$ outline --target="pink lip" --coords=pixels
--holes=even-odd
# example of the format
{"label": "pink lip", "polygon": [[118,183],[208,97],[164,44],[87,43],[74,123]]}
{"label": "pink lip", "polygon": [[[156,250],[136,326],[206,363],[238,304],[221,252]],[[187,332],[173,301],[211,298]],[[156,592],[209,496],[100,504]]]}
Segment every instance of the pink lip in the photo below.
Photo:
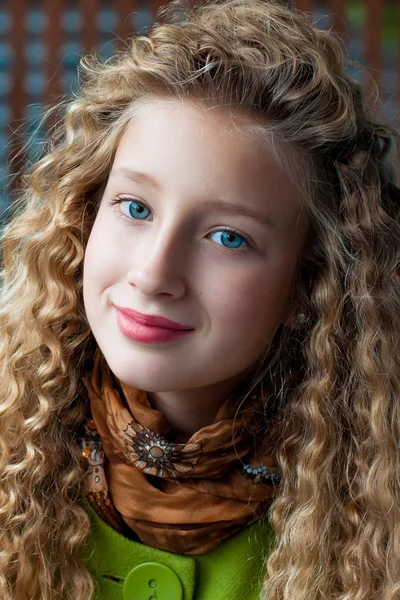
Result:
{"label": "pink lip", "polygon": [[163,328],[170,329],[186,331],[189,330],[193,330],[193,328],[188,326],[177,323],[163,317],[159,317],[151,315],[146,315],[132,309],[118,306],[119,305],[114,304],[115,308],[123,314],[129,318],[134,320],[139,323],[151,327]]}
{"label": "pink lip", "polygon": [[[163,343],[173,341],[188,334],[194,330],[161,317],[156,317],[139,313],[131,309],[121,308],[115,305],[116,311],[117,324],[121,333],[127,337],[136,341],[148,343]],[[172,323],[174,327],[166,327],[166,323]],[[157,322],[157,326],[149,323],[150,319],[152,323]],[[135,317],[139,314],[139,318]]]}

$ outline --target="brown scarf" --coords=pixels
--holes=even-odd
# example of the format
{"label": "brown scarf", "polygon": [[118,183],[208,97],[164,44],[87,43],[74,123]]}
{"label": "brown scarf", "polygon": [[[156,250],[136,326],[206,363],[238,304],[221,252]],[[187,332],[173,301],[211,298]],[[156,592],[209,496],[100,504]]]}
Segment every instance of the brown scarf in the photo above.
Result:
{"label": "brown scarf", "polygon": [[151,408],[146,393],[119,382],[112,374],[103,356],[98,351],[92,373],[85,381],[89,394],[92,417],[87,423],[82,441],[82,453],[88,460],[89,466],[86,484],[86,493],[94,507],[103,519],[120,532],[131,537],[135,534],[146,545],[181,554],[201,554],[214,547],[230,535],[260,518],[275,495],[280,478],[279,471],[272,455],[262,452],[256,441],[254,425],[262,402],[255,393],[245,403],[246,409],[240,407],[243,385],[230,395],[219,410],[214,423],[199,430],[184,445],[167,440],[172,429],[163,414]]}

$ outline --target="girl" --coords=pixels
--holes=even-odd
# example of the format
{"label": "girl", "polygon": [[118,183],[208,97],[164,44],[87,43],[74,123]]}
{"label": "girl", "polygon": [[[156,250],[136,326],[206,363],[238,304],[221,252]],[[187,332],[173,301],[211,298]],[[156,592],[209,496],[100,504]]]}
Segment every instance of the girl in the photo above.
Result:
{"label": "girl", "polygon": [[24,177],[25,190],[3,235],[3,287],[1,315],[0,594],[1,599],[251,600],[393,600],[400,597],[400,529],[399,216],[400,196],[390,158],[396,134],[370,116],[358,85],[344,73],[344,50],[332,34],[311,28],[305,17],[267,0],[221,0],[194,7],[177,0],[160,12],[163,21],[111,60],[83,59],[81,87],[74,99],[61,105],[46,155]]}

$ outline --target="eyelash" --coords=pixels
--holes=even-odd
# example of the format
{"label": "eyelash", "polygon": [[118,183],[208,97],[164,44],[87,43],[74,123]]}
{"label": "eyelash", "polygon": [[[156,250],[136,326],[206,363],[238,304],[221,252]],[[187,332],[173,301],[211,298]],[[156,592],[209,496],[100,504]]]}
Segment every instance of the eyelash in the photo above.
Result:
{"label": "eyelash", "polygon": [[[242,238],[246,245],[244,247],[232,248],[226,247],[219,244],[225,250],[239,250],[243,252],[251,250],[252,246],[248,238],[243,234],[239,231],[235,229],[227,227],[221,227],[209,233],[216,233],[221,231],[229,233],[234,234]],[[142,205],[150,210],[144,202],[134,197],[128,196],[120,195],[111,199],[108,203],[110,207],[114,207],[118,206],[124,202],[136,202]],[[122,217],[132,221],[141,219],[137,219],[131,218],[126,215],[122,213],[119,213]]]}

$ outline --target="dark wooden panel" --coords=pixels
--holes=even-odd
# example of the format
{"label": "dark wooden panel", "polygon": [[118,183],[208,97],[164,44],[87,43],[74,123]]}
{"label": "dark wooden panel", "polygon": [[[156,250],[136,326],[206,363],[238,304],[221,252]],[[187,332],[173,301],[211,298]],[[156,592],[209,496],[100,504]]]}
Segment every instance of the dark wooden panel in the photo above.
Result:
{"label": "dark wooden panel", "polygon": [[348,0],[329,0],[329,13],[330,11],[332,25],[334,30],[338,33],[345,39],[347,34],[346,21],[346,12],[348,5]]}
{"label": "dark wooden panel", "polygon": [[119,24],[116,31],[117,36],[123,40],[130,36],[134,33],[132,25],[132,13],[137,9],[136,5],[137,3],[131,0],[114,0],[114,5],[117,10],[119,17]]}
{"label": "dark wooden panel", "polygon": [[98,31],[96,27],[96,18],[101,6],[100,0],[79,0],[79,9],[82,15],[84,21],[81,33],[81,42],[85,53],[89,53],[97,47],[98,43]]}
{"label": "dark wooden panel", "polygon": [[12,69],[10,69],[10,76],[12,76],[10,100],[11,108],[12,122],[18,122],[23,118],[24,108],[27,102],[27,97],[25,85],[26,65],[25,55],[27,40],[27,33],[24,25],[28,8],[28,0],[19,0],[19,2],[9,0],[8,7],[12,21],[12,26],[7,40],[11,48],[13,58]]}
{"label": "dark wooden panel", "polygon": [[61,66],[62,58],[60,51],[63,41],[63,32],[61,22],[64,6],[64,0],[43,0],[43,7],[47,16],[47,26],[45,30],[44,38],[47,51],[47,58],[45,62],[45,70],[46,90],[45,105],[50,106],[61,93],[61,79],[62,75]]}
{"label": "dark wooden panel", "polygon": [[[396,124],[400,131],[400,72],[400,8],[398,8],[397,31],[397,76],[396,80],[397,96],[397,122]],[[398,176],[399,178],[399,186],[400,184],[400,172]]]}
{"label": "dark wooden panel", "polygon": [[365,60],[368,70],[367,87],[370,92],[374,89],[374,81],[379,85],[380,79],[380,71],[382,67],[382,36],[383,24],[384,0],[365,0],[366,17],[365,24]]}
{"label": "dark wooden panel", "polygon": [[25,82],[27,68],[27,63],[25,57],[27,38],[27,33],[24,27],[25,17],[28,7],[28,0],[21,0],[18,2],[9,0],[8,7],[12,21],[12,26],[9,32],[8,40],[12,53],[12,67],[10,71],[11,82],[10,87],[10,96],[11,120],[10,124],[11,134],[8,159],[11,173],[16,173],[20,171],[23,165],[24,159],[21,153],[23,142],[21,135],[17,131],[22,124],[24,115],[24,110],[28,102],[28,97]]}
{"label": "dark wooden panel", "polygon": [[306,12],[311,12],[314,10],[315,6],[315,0],[296,0],[295,5],[296,8],[301,11]]}

